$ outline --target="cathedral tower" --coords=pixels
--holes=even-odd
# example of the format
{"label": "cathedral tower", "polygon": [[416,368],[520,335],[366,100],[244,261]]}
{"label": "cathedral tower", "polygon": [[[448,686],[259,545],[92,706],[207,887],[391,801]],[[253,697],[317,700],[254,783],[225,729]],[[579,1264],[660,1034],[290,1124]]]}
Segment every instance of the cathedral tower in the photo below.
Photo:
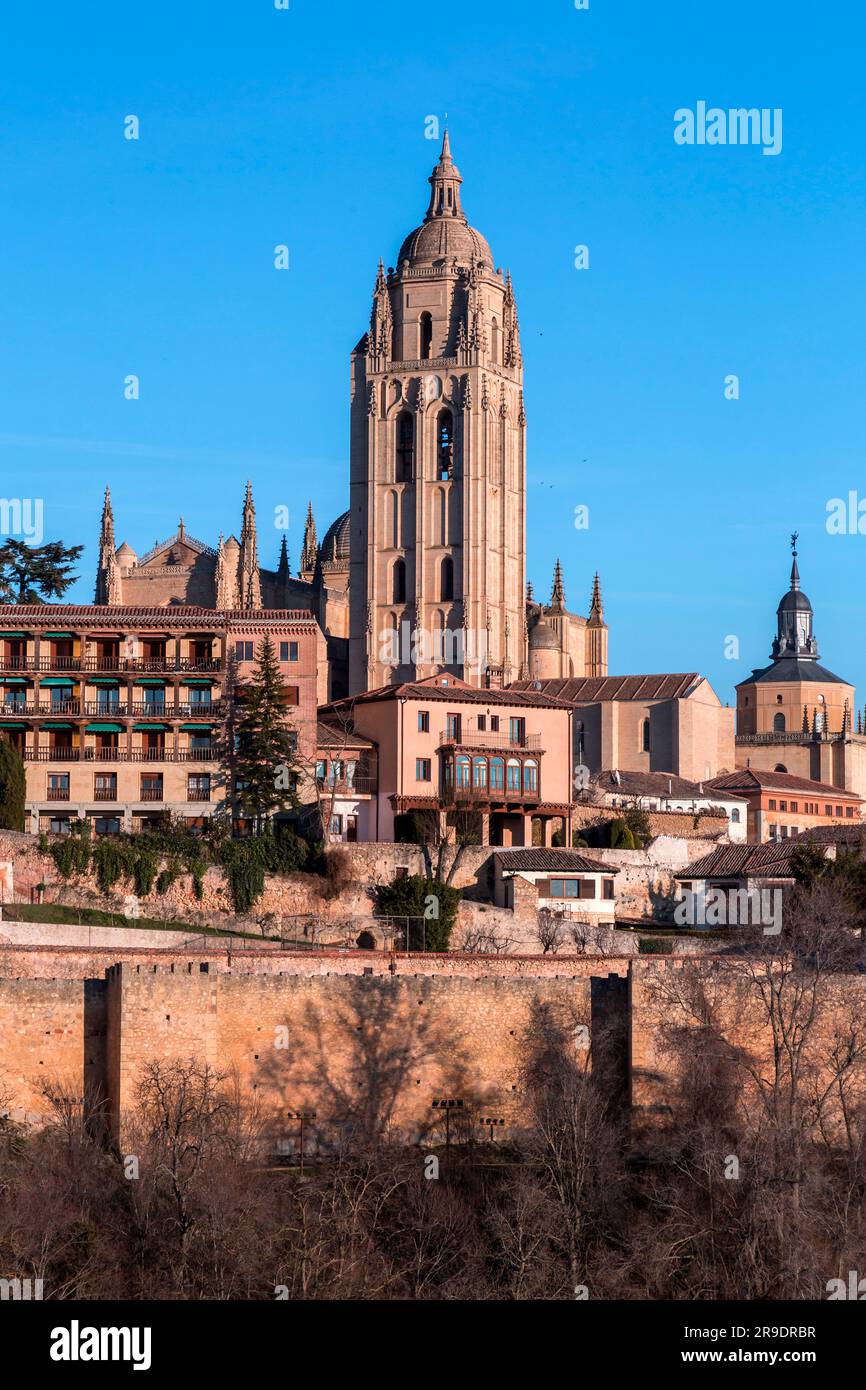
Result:
{"label": "cathedral tower", "polygon": [[351,357],[350,587],[350,691],[354,692],[447,669],[478,685],[505,683],[517,677],[524,659],[525,509],[525,421],[517,312],[511,279],[495,268],[488,242],[470,226],[461,206],[461,175],[453,162],[446,130],[440,158],[429,180],[432,192],[424,222],[403,241],[395,268],[379,267],[374,288],[370,327]]}

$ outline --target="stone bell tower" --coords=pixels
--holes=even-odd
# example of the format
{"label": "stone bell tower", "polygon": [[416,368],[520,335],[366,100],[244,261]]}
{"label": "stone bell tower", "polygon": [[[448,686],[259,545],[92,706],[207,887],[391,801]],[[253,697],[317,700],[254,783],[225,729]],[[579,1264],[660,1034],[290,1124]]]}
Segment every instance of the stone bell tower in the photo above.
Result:
{"label": "stone bell tower", "polygon": [[511,278],[495,268],[488,242],[468,222],[461,204],[461,175],[452,160],[447,130],[438,162],[430,177],[431,195],[424,222],[403,241],[395,268],[378,267],[369,328],[351,356],[350,580],[350,693],[448,670],[477,685],[502,684],[520,676],[525,641],[525,422],[518,320]]}

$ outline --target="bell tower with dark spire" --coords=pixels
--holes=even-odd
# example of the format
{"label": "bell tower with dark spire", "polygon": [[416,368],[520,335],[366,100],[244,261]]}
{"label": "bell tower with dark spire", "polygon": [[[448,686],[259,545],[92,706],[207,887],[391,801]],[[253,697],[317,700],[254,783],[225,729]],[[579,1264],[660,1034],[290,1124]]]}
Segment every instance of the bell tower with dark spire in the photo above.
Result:
{"label": "bell tower with dark spire", "polygon": [[477,685],[506,683],[520,675],[524,645],[526,424],[519,328],[513,284],[495,265],[487,240],[469,224],[462,203],[462,177],[453,159],[447,130],[438,160],[429,178],[430,194],[423,222],[404,239],[393,268],[380,263],[374,282],[370,326],[351,358],[350,583],[350,692],[448,669]]}

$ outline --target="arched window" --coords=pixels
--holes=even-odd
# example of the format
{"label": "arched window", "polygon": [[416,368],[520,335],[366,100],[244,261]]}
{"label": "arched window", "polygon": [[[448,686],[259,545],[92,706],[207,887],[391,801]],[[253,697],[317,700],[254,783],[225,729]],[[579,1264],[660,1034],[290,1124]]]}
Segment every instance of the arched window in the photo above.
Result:
{"label": "arched window", "polygon": [[446,480],[453,477],[453,420],[450,410],[441,410],[437,419],[436,448],[436,476],[438,480]]}
{"label": "arched window", "polygon": [[487,784],[487,764],[486,759],[477,756],[473,761],[473,786],[477,788],[485,788]]}
{"label": "arched window", "polygon": [[396,458],[395,477],[398,482],[407,482],[412,480],[414,471],[414,422],[412,414],[407,411],[402,411],[398,418],[396,428]]}
{"label": "arched window", "polygon": [[491,340],[491,360],[493,364],[498,364],[500,360],[500,332],[497,319],[494,317],[492,321]]}
{"label": "arched window", "polygon": [[509,791],[521,792],[521,774],[520,763],[515,759],[509,759],[507,766],[507,787]]}
{"label": "arched window", "polygon": [[419,359],[429,359],[431,355],[432,335],[432,318],[429,312],[425,312],[421,314],[419,325]]}
{"label": "arched window", "polygon": [[493,757],[490,762],[490,785],[492,789],[502,790],[504,779],[504,760],[499,757]]}
{"label": "arched window", "polygon": [[445,601],[451,601],[454,597],[454,567],[453,560],[450,556],[446,556],[441,559],[440,572],[440,600]]}
{"label": "arched window", "polygon": [[650,743],[650,721],[647,717],[642,723],[642,751],[647,752],[651,752]]}
{"label": "arched window", "polygon": [[731,823],[738,824],[740,823],[740,813],[739,808],[731,808],[730,819]]}
{"label": "arched window", "polygon": [[395,603],[404,603],[406,598],[406,567],[405,562],[401,557],[394,562],[392,577],[392,601]]}
{"label": "arched window", "polygon": [[535,761],[528,759],[524,765],[524,790],[527,792],[537,792],[537,765]]}
{"label": "arched window", "polygon": [[784,732],[786,728],[786,721],[784,713],[779,712],[774,715],[773,724],[773,728],[774,732]]}
{"label": "arched window", "polygon": [[774,766],[774,771],[779,772],[787,772],[787,767],[782,764],[778,764]]}
{"label": "arched window", "polygon": [[456,769],[457,773],[457,786],[461,788],[468,788],[470,784],[470,757],[462,756],[457,759]]}

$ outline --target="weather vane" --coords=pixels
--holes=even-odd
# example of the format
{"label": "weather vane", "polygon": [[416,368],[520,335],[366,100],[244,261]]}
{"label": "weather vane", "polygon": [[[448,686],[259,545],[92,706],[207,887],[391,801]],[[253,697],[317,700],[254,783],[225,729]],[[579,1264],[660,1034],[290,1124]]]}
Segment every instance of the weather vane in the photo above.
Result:
{"label": "weather vane", "polygon": [[797,551],[796,547],[799,533],[795,531],[794,533],[791,533],[791,543],[792,553],[795,557],[797,555]]}

